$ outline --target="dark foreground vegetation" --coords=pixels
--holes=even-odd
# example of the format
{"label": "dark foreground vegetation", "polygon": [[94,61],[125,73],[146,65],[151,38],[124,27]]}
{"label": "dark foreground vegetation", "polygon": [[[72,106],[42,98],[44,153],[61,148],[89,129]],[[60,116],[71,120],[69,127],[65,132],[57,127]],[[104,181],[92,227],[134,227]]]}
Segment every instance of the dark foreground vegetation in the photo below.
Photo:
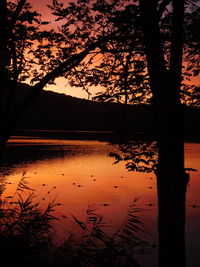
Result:
{"label": "dark foreground vegetation", "polygon": [[141,239],[146,235],[145,229],[143,224],[139,219],[136,213],[140,211],[136,204],[137,198],[133,201],[129,208],[127,216],[120,228],[110,237],[106,232],[106,225],[103,220],[102,216],[98,215],[93,207],[88,207],[85,221],[81,221],[73,215],[74,221],[80,228],[80,233],[77,235],[66,230],[66,236],[61,244],[56,243],[56,219],[53,214],[54,210],[59,203],[53,202],[48,204],[44,209],[35,199],[35,193],[28,185],[26,181],[25,174],[23,174],[21,179],[13,196],[4,196],[4,192],[6,187],[6,181],[2,177],[1,183],[0,230],[0,238],[1,260],[8,266],[18,265],[35,266],[93,266],[117,266],[140,266],[135,257],[139,254],[149,252],[149,245]]}

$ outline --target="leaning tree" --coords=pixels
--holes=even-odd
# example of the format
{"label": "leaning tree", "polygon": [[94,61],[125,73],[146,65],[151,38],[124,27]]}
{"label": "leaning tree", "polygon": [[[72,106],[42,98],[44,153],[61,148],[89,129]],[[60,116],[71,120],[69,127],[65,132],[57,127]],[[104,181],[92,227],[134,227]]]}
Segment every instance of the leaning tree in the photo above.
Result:
{"label": "leaning tree", "polygon": [[[41,15],[34,11],[29,3],[25,0],[12,1],[2,0],[0,3],[0,28],[1,32],[0,43],[0,114],[0,123],[1,127],[0,136],[0,146],[2,150],[15,127],[16,123],[22,115],[25,110],[40,93],[47,84],[53,83],[56,78],[62,76],[67,78],[70,74],[70,71],[86,58],[90,61],[92,57],[91,51],[95,51],[102,44],[120,32],[119,29],[115,31],[111,30],[105,31],[103,35],[98,34],[98,30],[91,30],[91,21],[84,21],[84,28],[73,27],[74,21],[69,14],[73,14],[74,4],[70,2],[68,13],[59,14],[56,10],[62,8],[63,5],[54,0],[49,7],[56,16],[56,20],[60,20],[63,15],[66,19],[63,25],[55,29],[45,26],[50,23],[41,20]],[[26,82],[30,84],[30,92],[19,101],[16,102],[17,87],[20,82]],[[76,19],[81,23],[85,13],[87,13],[87,9],[81,9],[80,10],[80,16]]]}

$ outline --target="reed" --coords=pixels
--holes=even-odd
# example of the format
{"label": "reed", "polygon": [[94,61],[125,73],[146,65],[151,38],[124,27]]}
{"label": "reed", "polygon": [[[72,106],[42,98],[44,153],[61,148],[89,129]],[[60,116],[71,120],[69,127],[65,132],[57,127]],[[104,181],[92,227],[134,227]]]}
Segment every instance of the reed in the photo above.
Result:
{"label": "reed", "polygon": [[34,190],[29,187],[24,174],[23,174],[20,180],[13,196],[5,201],[2,194],[6,186],[5,181],[2,180],[1,196],[0,201],[0,244],[1,258],[9,267],[15,264],[31,266],[47,266],[51,267],[58,266],[102,267],[105,266],[114,267],[131,266],[136,267],[140,266],[135,257],[141,253],[146,253],[149,248],[148,244],[143,241],[144,234],[147,234],[144,226],[137,214],[140,210],[137,206],[137,198],[131,204],[124,222],[114,234],[110,236],[106,230],[108,226],[104,221],[102,216],[97,213],[95,208],[89,206],[86,212],[87,216],[85,221],[81,221],[72,214],[72,217],[80,229],[80,233],[76,234],[68,232],[68,234],[62,243],[58,245],[54,241],[56,231],[53,226],[53,222],[58,219],[52,213],[57,205],[54,200],[44,208],[41,204],[36,201]]}

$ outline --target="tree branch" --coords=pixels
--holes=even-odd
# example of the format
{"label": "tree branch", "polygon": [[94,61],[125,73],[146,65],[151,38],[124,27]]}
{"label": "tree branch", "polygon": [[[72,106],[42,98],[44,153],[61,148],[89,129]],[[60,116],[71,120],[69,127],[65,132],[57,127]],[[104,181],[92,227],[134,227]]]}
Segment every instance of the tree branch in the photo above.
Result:
{"label": "tree branch", "polygon": [[163,13],[165,10],[168,4],[169,5],[171,1],[172,3],[172,0],[163,0],[160,5],[158,10],[158,14],[159,18],[161,18],[163,14]]}
{"label": "tree branch", "polygon": [[13,109],[12,115],[13,117],[15,121],[17,118],[32,102],[40,93],[44,87],[46,85],[52,80],[63,75],[63,74],[68,72],[72,69],[76,67],[89,53],[90,52],[100,46],[102,42],[106,42],[111,39],[114,35],[118,34],[123,29],[119,29],[111,33],[106,36],[101,37],[95,42],[91,44],[81,52],[77,54],[74,54],[69,58],[65,61],[61,63],[54,69],[50,72],[45,75],[38,83],[33,86],[31,91],[29,95],[17,106]]}
{"label": "tree branch", "polygon": [[7,25],[7,1],[5,0],[1,0],[0,3],[0,33],[1,31],[0,38],[0,50],[4,50],[7,49],[8,36]]}
{"label": "tree branch", "polygon": [[196,8],[200,8],[200,6],[199,6],[194,2],[190,0],[186,0],[186,2],[196,7]]}
{"label": "tree branch", "polygon": [[175,79],[177,88],[181,88],[180,87],[182,72],[182,67],[183,47],[183,24],[184,10],[184,6],[185,0],[180,0],[178,1],[174,0],[172,1],[173,7],[173,12],[172,23],[173,25],[172,30],[171,41],[170,62],[170,70],[173,75],[174,80]]}
{"label": "tree branch", "polygon": [[16,9],[13,14],[12,19],[9,26],[10,26],[10,30],[12,31],[14,27],[14,26],[16,23],[23,8],[26,2],[26,0],[20,0],[18,3],[17,7],[16,8]]}
{"label": "tree branch", "polygon": [[143,37],[145,46],[147,62],[148,72],[149,73],[151,89],[154,97],[158,97],[160,87],[162,78],[164,73],[166,73],[166,69],[164,57],[164,53],[162,45],[159,24],[159,18],[157,8],[157,1],[153,0],[139,0],[140,7],[142,24],[143,32]]}

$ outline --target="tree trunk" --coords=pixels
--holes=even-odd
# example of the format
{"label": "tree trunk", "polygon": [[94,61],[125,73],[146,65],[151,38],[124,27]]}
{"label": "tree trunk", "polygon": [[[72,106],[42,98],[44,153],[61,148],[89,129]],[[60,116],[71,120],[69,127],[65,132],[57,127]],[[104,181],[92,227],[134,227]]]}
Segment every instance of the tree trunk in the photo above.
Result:
{"label": "tree trunk", "polygon": [[170,68],[168,69],[165,64],[164,49],[162,43],[159,25],[161,15],[158,11],[158,1],[150,0],[140,0],[140,4],[143,33],[150,83],[154,99],[154,105],[157,122],[158,158],[157,177],[158,205],[158,221],[159,243],[159,267],[176,267],[178,266],[185,267],[185,209],[186,191],[188,179],[184,169],[184,153],[183,114],[180,102],[180,89],[182,65],[182,40],[183,28],[184,0],[177,1],[172,0],[173,10],[170,59]]}
{"label": "tree trunk", "polygon": [[7,117],[1,116],[0,121],[1,121],[0,134],[0,166],[1,164],[2,157],[6,147],[7,142],[10,137],[11,133],[11,128],[9,127]]}
{"label": "tree trunk", "polygon": [[188,179],[184,169],[184,147],[183,124],[183,114],[181,104],[173,95],[176,90],[174,89],[175,83],[172,76],[166,75],[165,79],[163,79],[160,101],[157,108],[158,113],[158,157],[157,180],[158,202],[158,221],[159,243],[159,267],[173,267],[178,266],[185,267],[185,210],[186,192]]}

